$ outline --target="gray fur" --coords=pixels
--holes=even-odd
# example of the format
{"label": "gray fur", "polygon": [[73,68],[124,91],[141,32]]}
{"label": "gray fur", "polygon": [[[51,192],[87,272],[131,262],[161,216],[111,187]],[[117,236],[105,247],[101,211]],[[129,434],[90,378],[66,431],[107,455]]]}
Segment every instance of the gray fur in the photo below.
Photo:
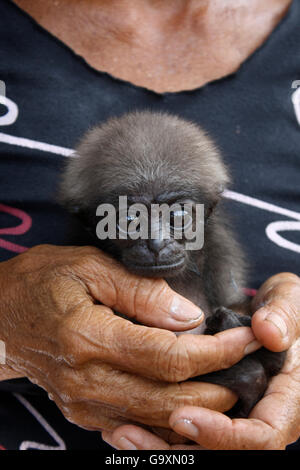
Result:
{"label": "gray fur", "polygon": [[[60,185],[60,202],[71,212],[83,212],[103,202],[108,202],[110,194],[119,194],[150,193],[153,199],[164,190],[179,191],[188,187],[197,189],[214,205],[219,202],[223,190],[230,182],[229,173],[223,162],[219,151],[209,136],[198,126],[193,123],[165,113],[136,112],[112,119],[94,128],[84,136],[76,150],[77,157],[69,160]],[[186,286],[186,275],[167,281],[180,293],[187,296],[192,281],[194,292],[206,291],[209,304],[212,308],[221,305],[227,306],[243,301],[243,296],[239,287],[245,286],[245,266],[243,254],[233,234],[227,226],[226,219],[220,207],[213,211],[206,229],[204,253],[197,259],[197,253],[191,255],[193,259],[190,263],[196,265],[197,274],[188,273],[189,284]],[[204,304],[203,293],[197,303]]]}
{"label": "gray fur", "polygon": [[[137,112],[112,119],[96,127],[84,136],[76,151],[77,157],[69,160],[60,184],[59,200],[69,211],[77,214],[91,231],[95,233],[95,209],[101,203],[110,202],[118,196],[128,195],[134,197],[137,203],[141,197],[150,204],[167,192],[179,193],[188,189],[195,203],[204,203],[207,208],[204,239],[204,246],[201,250],[186,252],[177,241],[171,240],[156,254],[148,241],[130,243],[125,245],[109,244],[93,239],[93,243],[112,254],[130,269],[132,260],[148,273],[150,259],[155,269],[165,266],[160,257],[164,253],[165,259],[171,260],[179,254],[184,261],[183,268],[175,271],[171,268],[163,275],[172,288],[195,303],[206,313],[206,334],[214,334],[229,328],[251,325],[251,317],[238,315],[227,307],[243,303],[245,299],[241,289],[246,285],[244,256],[222,208],[222,191],[231,180],[219,152],[212,140],[199,126],[168,114],[145,112]],[[262,348],[229,369],[214,372],[195,379],[227,386],[239,395],[240,399],[231,412],[232,416],[246,417],[251,409],[264,393],[269,378],[278,373],[284,361],[285,353],[273,353]]]}

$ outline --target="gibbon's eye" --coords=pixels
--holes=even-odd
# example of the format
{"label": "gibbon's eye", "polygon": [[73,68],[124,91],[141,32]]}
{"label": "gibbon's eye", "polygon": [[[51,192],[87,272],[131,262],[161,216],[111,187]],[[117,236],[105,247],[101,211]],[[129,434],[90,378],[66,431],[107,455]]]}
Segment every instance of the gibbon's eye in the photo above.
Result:
{"label": "gibbon's eye", "polygon": [[175,231],[180,231],[182,232],[188,229],[192,224],[193,220],[192,216],[188,211],[183,208],[182,209],[170,212],[170,227]]}
{"label": "gibbon's eye", "polygon": [[140,231],[140,223],[141,221],[139,215],[128,215],[126,212],[125,214],[119,213],[118,216],[119,223],[117,223],[117,228],[119,232],[119,233],[128,234],[132,234]]}

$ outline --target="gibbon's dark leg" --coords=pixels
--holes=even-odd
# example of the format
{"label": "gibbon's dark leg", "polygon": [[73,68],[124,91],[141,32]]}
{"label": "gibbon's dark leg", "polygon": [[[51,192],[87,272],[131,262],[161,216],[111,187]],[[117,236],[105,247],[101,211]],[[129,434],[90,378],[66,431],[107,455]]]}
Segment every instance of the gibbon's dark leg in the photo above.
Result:
{"label": "gibbon's dark leg", "polygon": [[[235,406],[226,414],[232,417],[246,418],[249,414],[251,410],[262,397],[267,387],[269,379],[274,375],[278,374],[283,365],[286,352],[274,353],[262,347],[261,349],[247,356],[230,368],[210,373],[203,376],[197,377],[197,380],[205,382],[213,383],[227,387],[238,395],[239,399]],[[243,326],[251,326],[251,317],[245,315],[241,316],[230,310],[224,307],[219,307],[212,316],[207,319],[207,327],[204,334],[214,334],[232,328]]]}

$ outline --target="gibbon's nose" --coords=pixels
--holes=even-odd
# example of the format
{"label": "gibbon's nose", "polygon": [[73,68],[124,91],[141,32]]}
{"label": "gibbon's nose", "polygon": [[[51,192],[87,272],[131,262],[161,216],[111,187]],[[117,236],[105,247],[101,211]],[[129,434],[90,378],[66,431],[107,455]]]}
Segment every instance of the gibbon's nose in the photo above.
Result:
{"label": "gibbon's nose", "polygon": [[159,238],[155,239],[149,239],[148,242],[148,246],[150,250],[156,254],[158,254],[164,247],[166,242],[167,241],[162,238]]}

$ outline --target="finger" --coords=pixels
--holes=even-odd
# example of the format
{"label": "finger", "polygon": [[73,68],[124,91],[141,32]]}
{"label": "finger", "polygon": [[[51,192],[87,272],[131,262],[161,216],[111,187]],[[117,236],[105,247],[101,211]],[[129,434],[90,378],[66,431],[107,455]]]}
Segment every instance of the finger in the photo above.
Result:
{"label": "finger", "polygon": [[133,425],[125,425],[118,428],[113,432],[102,432],[102,439],[113,447],[119,450],[206,450],[201,447],[194,445],[179,444],[173,445],[168,444],[165,440],[150,432],[140,427]]}
{"label": "finger", "polygon": [[176,433],[172,430],[168,428],[157,427],[151,426],[151,428],[147,430],[149,430],[149,431],[168,443],[170,445],[186,445],[189,441],[185,437],[180,435]]}
{"label": "finger", "polygon": [[286,360],[281,373],[271,379],[264,396],[258,403],[251,412],[250,417],[254,419],[259,419],[269,424],[272,428],[277,430],[283,441],[282,446],[285,446],[294,442],[299,439],[300,435],[300,342],[300,337],[287,352]]}
{"label": "finger", "polygon": [[181,444],[171,445],[161,438],[150,432],[140,427],[133,425],[125,425],[118,428],[113,432],[102,432],[102,439],[113,447],[119,450],[206,450],[201,447],[196,445],[191,445]]}
{"label": "finger", "polygon": [[170,417],[170,424],[174,431],[188,438],[209,449],[223,449],[227,450],[244,449],[252,450],[261,449],[283,449],[298,439],[300,434],[299,422],[300,396],[300,339],[288,350],[287,359],[282,372],[271,380],[263,398],[258,403],[251,412],[248,419],[236,419],[232,420],[219,412],[208,410],[203,408],[187,407],[175,410]]}
{"label": "finger", "polygon": [[143,324],[176,331],[181,331],[191,329],[199,325],[204,319],[203,313],[198,307],[188,300],[172,290],[164,280],[160,279],[155,279],[143,278],[130,273],[120,264],[98,250],[97,250],[82,263],[80,270],[80,275],[82,279],[87,285],[93,297],[105,305],[134,319]]}
{"label": "finger", "polygon": [[[112,429],[103,424],[103,417],[111,418],[115,420],[138,422],[157,427],[168,427],[169,416],[175,409],[188,403],[197,406],[206,406],[223,411],[230,409],[235,403],[237,398],[234,393],[226,388],[212,384],[188,381],[190,382],[179,384],[171,384],[133,375],[113,368],[107,364],[88,363],[82,366],[74,372],[72,368],[61,363],[55,370],[55,374],[46,374],[36,379],[36,370],[31,367],[29,375],[30,379],[49,393],[49,398],[55,401],[68,419],[78,419],[78,425],[91,428]],[[43,370],[48,361],[52,369],[51,359],[41,357],[40,368]],[[124,424],[120,422],[113,426],[113,430],[117,425]]]}
{"label": "finger", "polygon": [[242,359],[246,353],[252,352],[260,346],[257,342],[250,328],[246,327],[237,328],[225,331],[213,336],[184,334],[178,337],[172,332],[133,324],[125,319],[116,316],[107,308],[103,306],[93,306],[88,309],[80,305],[71,315],[67,316],[59,332],[59,343],[65,358],[72,365],[79,365],[90,360],[97,359],[134,373],[164,381],[173,382],[178,382],[216,370],[227,368]]}
{"label": "finger", "polygon": [[113,447],[119,450],[170,450],[170,445],[159,437],[144,429],[137,426],[131,425],[125,425],[118,427],[113,433],[103,432],[102,435],[103,440]]}
{"label": "finger", "polygon": [[[28,379],[36,385],[44,389],[51,401],[54,401],[65,417],[71,423],[88,430],[94,431],[113,430],[122,425],[128,420],[123,418],[117,406],[113,406],[113,400],[110,399],[109,403],[105,402],[101,403],[101,394],[100,392],[95,400],[91,402],[89,393],[92,388],[91,384],[85,391],[84,385],[92,377],[87,377],[84,370],[76,374],[69,368],[65,369],[62,363],[57,369],[56,374],[42,374],[37,380],[35,377],[36,369],[31,366]],[[104,366],[100,374],[102,380],[109,379],[107,371]],[[45,370],[45,360],[40,362],[41,370]],[[98,383],[98,389],[101,390],[101,384]]]}
{"label": "finger", "polygon": [[269,425],[257,419],[233,419],[233,420],[221,413],[203,408],[189,407],[185,407],[174,411],[170,418],[170,424],[174,431],[196,442],[202,447],[212,450],[258,450],[262,449],[267,450],[283,448],[278,446],[281,441],[277,437],[277,432]]}
{"label": "finger", "polygon": [[128,420],[121,418],[110,409],[92,404],[84,403],[67,406],[58,400],[55,400],[58,407],[69,422],[89,431],[94,431],[113,430],[122,425]]}
{"label": "finger", "polygon": [[298,276],[286,273],[271,277],[262,287],[261,291],[255,301],[253,307],[257,309],[252,318],[252,328],[255,335],[259,341],[267,348],[276,352],[288,349],[300,335],[300,282]]}
{"label": "finger", "polygon": [[[168,427],[169,416],[175,409],[188,403],[197,406],[206,406],[223,411],[230,409],[236,401],[236,395],[225,388],[216,385],[190,381],[182,384],[173,384],[163,383],[123,372],[119,370],[113,370],[108,364],[89,364],[83,367],[75,374],[69,367],[59,376],[53,377],[51,382],[48,381],[45,388],[53,394],[55,400],[66,415],[68,410],[72,415],[81,416],[81,423],[85,422],[85,415],[90,424],[103,416],[137,422],[158,427]],[[81,385],[86,383],[90,385],[87,388]],[[89,403],[93,407],[88,411]],[[107,413],[103,413],[103,409],[107,409]]]}

